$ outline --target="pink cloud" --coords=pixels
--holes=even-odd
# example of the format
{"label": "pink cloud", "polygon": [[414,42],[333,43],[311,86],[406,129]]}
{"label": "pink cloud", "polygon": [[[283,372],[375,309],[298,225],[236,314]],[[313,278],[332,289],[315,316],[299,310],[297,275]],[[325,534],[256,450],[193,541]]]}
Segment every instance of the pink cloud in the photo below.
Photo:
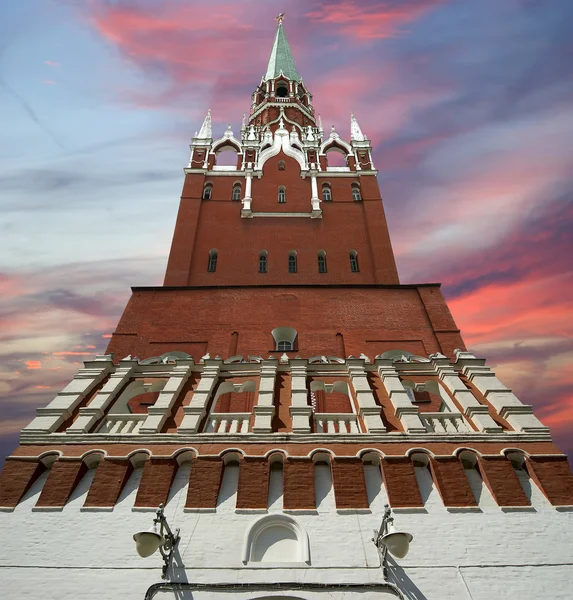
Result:
{"label": "pink cloud", "polygon": [[25,361],[26,368],[29,370],[40,369],[42,368],[42,364],[41,361],[31,360],[27,360],[29,361]]}
{"label": "pink cloud", "polygon": [[44,80],[43,83],[47,85],[56,85],[56,82],[52,80]]}
{"label": "pink cloud", "polygon": [[61,63],[57,62],[47,60],[43,63],[49,66],[56,67],[60,66],[60,64]]}

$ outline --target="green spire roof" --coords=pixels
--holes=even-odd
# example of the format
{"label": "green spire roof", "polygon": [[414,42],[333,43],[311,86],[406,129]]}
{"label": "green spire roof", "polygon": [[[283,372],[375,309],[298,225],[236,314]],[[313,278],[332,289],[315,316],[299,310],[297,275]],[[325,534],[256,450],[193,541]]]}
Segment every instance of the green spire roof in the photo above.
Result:
{"label": "green spire roof", "polygon": [[264,81],[276,78],[280,75],[281,71],[288,79],[301,82],[301,78],[297,71],[287,39],[283,29],[282,23],[279,22],[275,38],[266,73],[264,77]]}

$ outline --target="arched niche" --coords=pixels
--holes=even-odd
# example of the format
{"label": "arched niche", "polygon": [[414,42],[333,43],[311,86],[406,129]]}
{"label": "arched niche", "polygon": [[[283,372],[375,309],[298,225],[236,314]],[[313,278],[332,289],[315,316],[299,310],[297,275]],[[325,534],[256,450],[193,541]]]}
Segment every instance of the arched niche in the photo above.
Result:
{"label": "arched niche", "polygon": [[246,533],[243,549],[242,558],[243,563],[310,563],[310,548],[308,535],[299,523],[289,516],[281,514],[275,514],[262,517],[251,524]]}

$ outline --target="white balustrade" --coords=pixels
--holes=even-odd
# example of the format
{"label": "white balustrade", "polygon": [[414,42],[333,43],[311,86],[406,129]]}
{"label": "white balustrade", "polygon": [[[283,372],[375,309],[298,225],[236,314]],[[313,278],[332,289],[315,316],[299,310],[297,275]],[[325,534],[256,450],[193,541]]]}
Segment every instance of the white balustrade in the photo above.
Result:
{"label": "white balustrade", "polygon": [[356,414],[349,413],[347,414],[340,414],[316,413],[314,416],[316,433],[324,433],[333,434],[338,433],[342,434],[351,433],[360,433],[359,427]]}
{"label": "white balustrade", "polygon": [[112,434],[137,434],[148,416],[145,412],[142,414],[108,414],[99,429],[97,433]]}
{"label": "white balustrade", "polygon": [[428,412],[424,413],[420,412],[419,415],[428,433],[463,433],[474,432],[466,423],[461,413],[457,412]]}
{"label": "white balustrade", "polygon": [[245,434],[249,432],[249,424],[251,413],[214,413],[210,414],[205,431],[207,433],[216,433],[220,434],[229,433],[240,433]]}

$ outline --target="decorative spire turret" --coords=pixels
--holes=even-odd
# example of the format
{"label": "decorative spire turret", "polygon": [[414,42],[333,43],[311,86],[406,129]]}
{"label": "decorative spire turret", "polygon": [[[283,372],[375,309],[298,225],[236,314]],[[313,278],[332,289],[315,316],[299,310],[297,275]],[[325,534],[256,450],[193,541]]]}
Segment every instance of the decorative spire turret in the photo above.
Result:
{"label": "decorative spire turret", "polygon": [[365,141],[366,139],[353,113],[351,113],[351,141]]}
{"label": "decorative spire turret", "polygon": [[212,130],[211,113],[210,109],[209,109],[203,123],[199,133],[197,137],[200,139],[212,139]]}
{"label": "decorative spire turret", "polygon": [[278,25],[277,30],[266,73],[263,80],[267,81],[275,78],[282,74],[290,80],[300,82],[301,78],[297,71],[290,47],[286,38],[282,24],[284,13],[277,17]]}

